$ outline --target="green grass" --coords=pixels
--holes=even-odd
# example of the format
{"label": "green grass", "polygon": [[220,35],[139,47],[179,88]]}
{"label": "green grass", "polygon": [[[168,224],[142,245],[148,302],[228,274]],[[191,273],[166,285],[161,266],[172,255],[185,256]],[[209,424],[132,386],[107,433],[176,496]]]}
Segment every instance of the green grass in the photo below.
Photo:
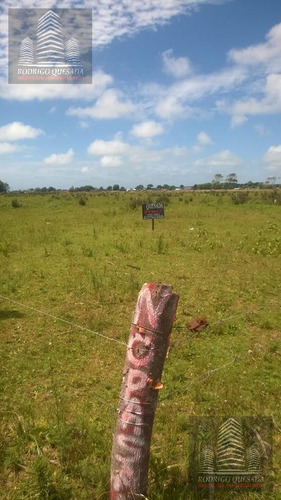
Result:
{"label": "green grass", "polygon": [[[187,487],[189,448],[189,417],[199,415],[265,415],[274,417],[274,483],[281,485],[281,465],[280,364],[281,358],[280,309],[281,207],[263,192],[252,192],[242,204],[227,193],[171,193],[158,194],[116,193],[17,195],[17,211],[11,195],[0,196],[1,224],[0,255],[0,294],[123,342],[127,341],[132,313],[142,284],[151,281],[160,281],[172,284],[180,299],[169,355],[164,367],[162,397],[175,393],[158,405],[151,447],[149,500],[186,500],[190,497]],[[0,456],[0,500],[48,499],[77,500],[108,498],[111,447],[125,354],[124,346],[102,339],[95,335],[0,298],[1,399]],[[141,201],[161,199],[165,202],[165,220],[156,221],[152,232],[150,222],[141,220]],[[198,316],[205,316],[212,326],[192,339],[185,323]],[[246,492],[238,497],[242,499],[259,498],[255,494]],[[264,499],[281,498],[280,488]],[[226,364],[225,369],[211,371]],[[229,317],[229,321],[217,322]],[[235,498],[229,494],[224,498]]]}

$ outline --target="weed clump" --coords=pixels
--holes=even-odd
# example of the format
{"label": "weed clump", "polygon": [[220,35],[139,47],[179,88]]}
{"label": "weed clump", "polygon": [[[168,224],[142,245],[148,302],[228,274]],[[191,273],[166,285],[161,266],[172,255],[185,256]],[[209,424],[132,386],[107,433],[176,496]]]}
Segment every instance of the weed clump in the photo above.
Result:
{"label": "weed clump", "polygon": [[86,201],[85,197],[83,196],[81,196],[78,201],[79,205],[84,206],[85,206],[87,202]]}
{"label": "weed clump", "polygon": [[244,191],[245,192],[240,191],[242,192],[237,192],[232,194],[231,196],[232,202],[236,205],[244,204],[244,203],[248,202],[249,198],[249,193]]}
{"label": "weed clump", "polygon": [[14,208],[18,208],[22,206],[21,205],[17,199],[13,199],[11,202],[11,206]]}

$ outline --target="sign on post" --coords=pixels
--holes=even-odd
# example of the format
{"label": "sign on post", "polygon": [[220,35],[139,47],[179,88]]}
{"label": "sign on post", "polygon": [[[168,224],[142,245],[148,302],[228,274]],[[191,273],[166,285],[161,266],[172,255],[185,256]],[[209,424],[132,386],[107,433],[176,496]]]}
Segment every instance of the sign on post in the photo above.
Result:
{"label": "sign on post", "polygon": [[142,204],[142,217],[144,220],[153,219],[157,219],[164,218],[164,203],[149,203],[145,204]]}
{"label": "sign on post", "polygon": [[152,230],[154,230],[154,219],[163,219],[164,217],[164,203],[144,203],[146,204],[142,204],[142,216],[143,220],[147,220],[151,219],[152,221]]}

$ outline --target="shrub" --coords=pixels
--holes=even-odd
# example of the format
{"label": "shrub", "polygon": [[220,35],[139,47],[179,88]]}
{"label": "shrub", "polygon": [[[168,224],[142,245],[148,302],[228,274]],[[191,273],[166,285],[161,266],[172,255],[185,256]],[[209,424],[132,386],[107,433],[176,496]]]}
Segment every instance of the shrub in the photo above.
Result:
{"label": "shrub", "polygon": [[129,203],[129,207],[134,210],[138,207],[142,205],[142,204],[146,202],[142,197],[134,197],[136,198],[131,198]]}
{"label": "shrub", "polygon": [[86,201],[85,197],[81,196],[78,201],[79,205],[84,206],[86,205]]}
{"label": "shrub", "polygon": [[166,193],[162,193],[158,195],[156,199],[156,203],[165,203],[163,204],[168,205],[170,202],[170,196]]}
{"label": "shrub", "polygon": [[240,191],[242,192],[237,192],[232,194],[231,197],[233,203],[237,205],[246,203],[248,201],[249,197],[249,193],[244,191]]}
{"label": "shrub", "polygon": [[19,208],[21,206],[18,200],[17,199],[13,199],[11,203],[11,206],[15,208]]}

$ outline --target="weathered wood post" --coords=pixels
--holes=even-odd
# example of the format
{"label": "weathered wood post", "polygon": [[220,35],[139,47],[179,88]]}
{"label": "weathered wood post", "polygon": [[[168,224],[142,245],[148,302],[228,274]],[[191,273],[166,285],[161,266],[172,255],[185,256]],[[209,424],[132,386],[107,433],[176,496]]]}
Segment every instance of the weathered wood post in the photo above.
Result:
{"label": "weathered wood post", "polygon": [[148,482],[148,467],[151,436],[158,395],[158,390],[162,387],[161,378],[164,363],[168,347],[170,334],[175,316],[179,297],[172,292],[172,286],[160,283],[144,284],[139,294],[130,332],[124,369],[117,423],[113,441],[111,472],[111,487],[110,500],[119,500],[140,499],[146,494]]}

